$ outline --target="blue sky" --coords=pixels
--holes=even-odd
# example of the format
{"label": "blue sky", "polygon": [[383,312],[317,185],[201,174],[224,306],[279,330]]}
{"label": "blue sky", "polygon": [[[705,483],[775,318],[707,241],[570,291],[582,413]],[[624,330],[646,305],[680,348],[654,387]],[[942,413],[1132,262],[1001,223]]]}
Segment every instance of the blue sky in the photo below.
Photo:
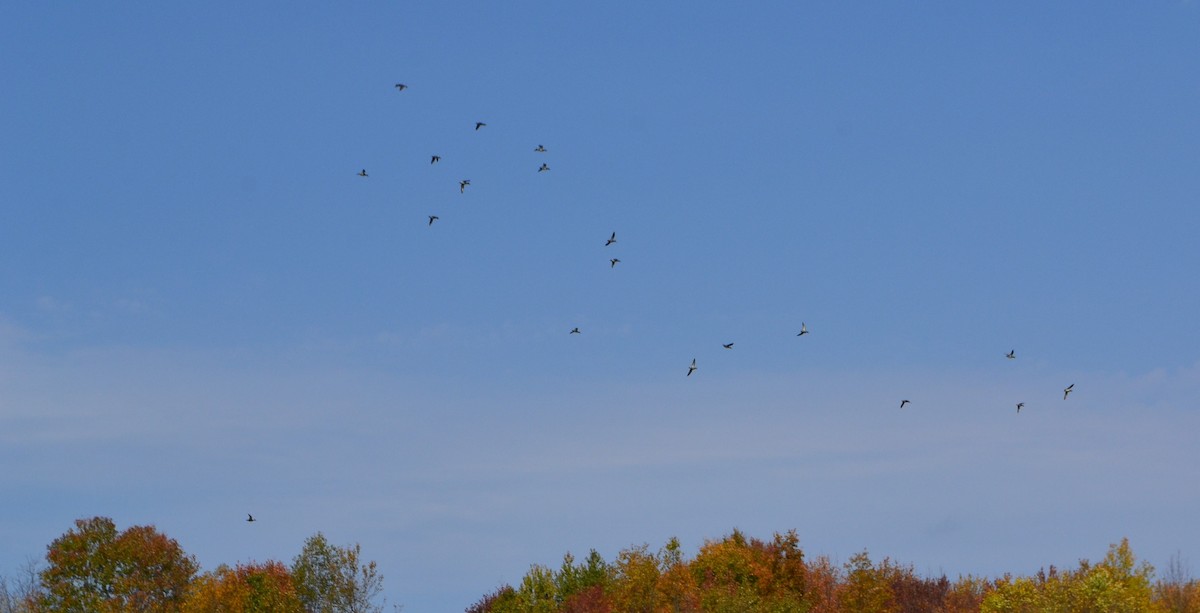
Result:
{"label": "blue sky", "polygon": [[1200,285],[1196,281],[1200,144],[1200,7],[1191,2],[946,3],[890,4],[608,2],[584,7],[519,1],[421,3],[67,6],[4,4],[0,15],[0,325],[0,571],[8,574],[83,516],[110,515],[120,526],[153,523],[211,568],[222,562],[291,558],[317,530],[381,563],[389,600],[413,611],[458,609],[538,563],[556,566],[564,552],[605,554],[678,536],[689,551],[738,527],[755,537],[796,528],[807,553],[845,559],[864,548],[934,573],[1020,573],[1099,556],[1125,535],[1138,555],[1161,567],[1175,551],[1200,560],[1199,495]]}

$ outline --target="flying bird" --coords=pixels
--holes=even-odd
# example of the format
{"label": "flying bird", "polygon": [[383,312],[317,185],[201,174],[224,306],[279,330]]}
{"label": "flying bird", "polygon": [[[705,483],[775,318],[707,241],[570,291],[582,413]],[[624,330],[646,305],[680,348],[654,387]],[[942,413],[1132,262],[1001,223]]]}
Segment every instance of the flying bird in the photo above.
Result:
{"label": "flying bird", "polygon": [[804,322],[802,322],[802,326],[801,331],[796,335],[798,336],[802,336],[809,333],[809,332]]}
{"label": "flying bird", "polygon": [[1021,410],[1025,405],[1025,403],[1021,402],[1020,402],[1016,404],[1016,412],[1019,414]]}
{"label": "flying bird", "polygon": [[574,327],[569,333],[570,334],[581,334],[580,330],[578,327]]}
{"label": "flying bird", "polygon": [[248,522],[254,522],[256,521],[252,514],[248,514],[248,518],[245,520]]}
{"label": "flying bird", "polygon": [[548,171],[549,169],[548,165],[546,163],[542,163],[538,170],[538,172]]}
{"label": "flying bird", "polygon": [[723,344],[722,346],[726,349],[732,349],[734,345],[734,343],[729,343],[727,344]]}
{"label": "flying bird", "polygon": [[1005,357],[1008,359],[1015,359],[1015,349],[1007,353]]}
{"label": "flying bird", "polygon": [[431,158],[431,162],[429,163],[433,164],[439,162],[441,158],[437,155],[432,155]]}
{"label": "flying bird", "polygon": [[461,180],[460,183],[460,193],[465,193],[465,188],[471,184],[470,180],[466,180]]}
{"label": "flying bird", "polygon": [[475,130],[478,131],[481,127],[485,127],[487,124],[483,122],[476,122],[475,125]]}
{"label": "flying bird", "polygon": [[1073,390],[1074,385],[1072,382],[1072,384],[1065,388],[1064,391],[1064,400],[1066,400],[1069,395]]}
{"label": "flying bird", "polygon": [[408,85],[401,83],[397,83],[396,85],[395,83],[395,87],[398,91],[402,91],[406,89],[407,89]]}
{"label": "flying bird", "polygon": [[367,171],[365,169],[361,169],[357,176],[364,177],[368,177]]}
{"label": "flying bird", "polygon": [[905,405],[910,403],[910,401],[905,399],[906,400],[902,400],[900,406],[901,409],[905,407]]}
{"label": "flying bird", "polygon": [[610,268],[616,267],[614,266],[621,261],[622,260],[620,260],[616,258],[612,258],[614,259],[610,259]]}
{"label": "flying bird", "polygon": [[429,221],[428,224],[430,226],[436,221],[440,219],[440,217],[433,215],[429,215],[431,216],[428,216]]}
{"label": "flying bird", "polygon": [[609,239],[608,238],[604,246],[607,246],[616,242],[617,242],[615,231],[611,234],[611,235]]}
{"label": "flying bird", "polygon": [[545,152],[547,151],[540,143],[534,151],[537,152]]}
{"label": "flying bird", "polygon": [[687,373],[687,376],[690,376],[697,368],[696,364],[696,360],[695,357],[692,361]]}

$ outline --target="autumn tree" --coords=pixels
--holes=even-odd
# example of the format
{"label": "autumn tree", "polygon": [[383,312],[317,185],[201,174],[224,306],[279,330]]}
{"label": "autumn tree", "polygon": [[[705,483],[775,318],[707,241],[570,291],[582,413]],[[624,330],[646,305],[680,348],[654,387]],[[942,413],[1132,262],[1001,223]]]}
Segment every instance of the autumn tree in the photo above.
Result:
{"label": "autumn tree", "polygon": [[361,562],[361,548],[357,543],[352,547],[332,546],[320,532],[306,540],[300,553],[293,562],[291,570],[297,593],[305,611],[312,613],[381,613],[383,605],[373,603],[382,591],[382,577],[379,573],[375,561]]}
{"label": "autumn tree", "polygon": [[4,576],[0,576],[0,613],[32,613],[36,602],[39,597],[41,588],[36,561],[30,559],[19,569],[17,577],[12,580]]}
{"label": "autumn tree", "polygon": [[785,613],[807,611],[811,606],[804,602],[806,574],[797,535],[793,531],[785,535],[776,534],[774,540],[769,543],[754,539],[748,539],[737,529],[722,541],[707,541],[690,565],[700,589],[701,608],[706,611],[729,612],[753,610]]}
{"label": "autumn tree", "polygon": [[843,610],[859,613],[894,613],[897,609],[893,590],[889,581],[871,561],[867,552],[864,551],[851,557],[845,565],[845,580],[838,592],[838,600]]}
{"label": "autumn tree", "polygon": [[973,576],[961,576],[952,584],[943,604],[943,610],[947,613],[978,613],[984,599],[993,588],[993,584],[990,580]]}
{"label": "autumn tree", "polygon": [[806,564],[806,601],[811,604],[810,613],[838,613],[841,609],[838,600],[838,594],[842,580],[843,570],[826,556],[819,556],[812,561]]}
{"label": "autumn tree", "polygon": [[1122,539],[1121,543],[1110,546],[1103,561],[1097,564],[1084,576],[1080,591],[1089,608],[1117,613],[1152,611],[1152,579],[1155,569],[1145,561],[1138,563],[1130,547],[1127,539]]}
{"label": "autumn tree", "polygon": [[498,613],[505,610],[513,610],[516,596],[515,591],[510,585],[502,585],[502,586],[480,598],[480,599],[465,609],[465,613]]}
{"label": "autumn tree", "polygon": [[613,584],[610,591],[615,610],[630,613],[654,613],[658,599],[657,584],[660,572],[659,562],[655,555],[649,553],[648,545],[645,544],[620,551],[613,566]]}
{"label": "autumn tree", "polygon": [[1101,611],[1107,613],[1140,613],[1160,610],[1153,601],[1151,581],[1154,569],[1145,562],[1137,563],[1126,538],[1121,543],[1112,545],[1102,562],[1094,564],[1082,559],[1077,570],[1060,572],[1052,567],[1048,573],[1040,571],[1035,577],[1013,578],[1007,576],[997,581],[994,590],[984,598],[981,608],[982,613],[1043,613],[1067,613]]}
{"label": "autumn tree", "polygon": [[659,610],[671,613],[690,613],[700,610],[700,588],[690,568],[690,563],[684,558],[678,538],[672,537],[658,554],[660,569],[660,575],[657,585]]}
{"label": "autumn tree", "polygon": [[886,557],[875,571],[890,585],[895,610],[899,613],[927,613],[931,611],[943,611],[946,607],[946,602],[951,590],[951,583],[944,575],[937,577],[921,577],[916,574],[911,565],[901,565]]}
{"label": "autumn tree", "polygon": [[612,610],[612,604],[606,593],[611,581],[612,571],[601,555],[592,549],[586,559],[581,563],[576,564],[572,555],[568,552],[564,557],[561,567],[554,577],[557,598],[561,610],[567,613],[604,613]]}
{"label": "autumn tree", "polygon": [[1200,582],[1193,578],[1189,567],[1182,558],[1178,552],[1171,557],[1163,577],[1154,584],[1154,599],[1167,613],[1200,613]]}
{"label": "autumn tree", "polygon": [[222,564],[215,570],[201,575],[194,580],[182,609],[183,613],[304,613],[289,570],[285,565],[277,561],[269,561],[264,563],[239,564],[234,569]]}
{"label": "autumn tree", "polygon": [[527,613],[552,613],[558,610],[559,601],[555,581],[554,572],[545,566],[533,565],[523,578],[521,584],[515,589],[515,598],[508,607],[496,609],[498,613],[516,612]]}
{"label": "autumn tree", "polygon": [[1200,613],[1200,585],[1178,559],[1174,559],[1165,578],[1155,583],[1152,566],[1135,558],[1126,539],[1110,547],[1104,559],[1097,563],[1081,560],[1077,569],[1061,571],[1052,566],[1029,577],[1004,576],[996,580],[967,576],[952,582],[944,576],[921,577],[911,567],[886,558],[875,564],[865,550],[839,566],[822,555],[807,562],[794,531],[776,535],[769,541],[748,538],[737,530],[720,540],[706,542],[693,560],[686,560],[676,538],[653,555],[646,544],[622,550],[610,564],[593,550],[582,564],[568,553],[558,571],[535,563],[516,588],[505,585],[468,607],[467,613],[629,613],[741,613],[749,611],[771,613]]}
{"label": "autumn tree", "polygon": [[37,600],[39,609],[54,611],[88,613],[115,611],[148,612],[174,612],[179,610],[189,584],[198,569],[195,559],[185,554],[177,542],[158,532],[151,526],[133,526],[119,533],[112,520],[102,517],[75,521],[76,527],[49,544],[46,558],[47,566],[40,574],[42,591]]}

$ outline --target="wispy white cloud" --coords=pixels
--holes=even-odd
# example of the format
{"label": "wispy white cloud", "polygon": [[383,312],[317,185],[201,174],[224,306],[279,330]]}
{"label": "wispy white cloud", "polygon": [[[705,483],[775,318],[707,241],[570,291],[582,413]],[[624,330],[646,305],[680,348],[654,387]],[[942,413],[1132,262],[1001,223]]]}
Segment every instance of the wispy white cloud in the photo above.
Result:
{"label": "wispy white cloud", "polygon": [[[1012,570],[1016,557],[1056,551],[1028,534],[1008,535],[1009,546],[983,562],[958,544],[995,538],[997,521],[1055,524],[1061,516],[1081,517],[1058,550],[1137,532],[1153,554],[1167,541],[1175,548],[1200,548],[1180,537],[1190,518],[1162,510],[1149,527],[1132,512],[1148,499],[1176,509],[1196,508],[1200,494],[1179,485],[1192,479],[1199,456],[1191,434],[1200,430],[1200,365],[1132,374],[1031,371],[1018,378],[984,372],[785,372],[733,375],[711,367],[691,378],[612,380],[600,377],[532,384],[485,373],[454,373],[432,378],[356,365],[337,351],[290,352],[208,351],[105,347],[39,353],[31,333],[0,319],[0,437],[7,465],[22,467],[0,477],[0,491],[49,489],[65,496],[59,514],[111,513],[156,519],[195,546],[207,562],[294,555],[292,548],[317,529],[366,544],[420,542],[431,551],[378,552],[387,572],[437,583],[458,562],[435,550],[456,539],[495,545],[495,563],[551,561],[566,550],[662,541],[673,534],[693,541],[737,526],[758,532],[799,528],[820,553],[846,554],[866,546],[904,560],[935,562],[955,571],[963,561]],[[213,514],[240,514],[252,509],[275,523],[278,533],[257,548],[212,534]],[[445,568],[419,568],[411,559],[444,559]],[[1078,383],[1070,401],[1060,399],[1063,382]],[[1019,416],[1011,405],[1017,397],[1030,403]],[[112,501],[97,492],[124,493],[130,500]],[[899,410],[899,396],[912,397],[913,405]],[[0,549],[22,552],[16,543],[0,543]]]}

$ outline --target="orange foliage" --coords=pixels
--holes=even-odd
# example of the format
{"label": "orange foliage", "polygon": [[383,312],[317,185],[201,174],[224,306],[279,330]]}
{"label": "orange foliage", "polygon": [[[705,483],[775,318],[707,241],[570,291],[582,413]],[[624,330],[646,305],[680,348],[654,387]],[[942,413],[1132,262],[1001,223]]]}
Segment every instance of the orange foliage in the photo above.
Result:
{"label": "orange foliage", "polygon": [[182,609],[183,613],[249,613],[260,612],[283,613],[303,613],[290,572],[281,562],[269,561],[259,564],[238,565],[233,569],[223,565],[212,572],[204,574],[195,580]]}
{"label": "orange foliage", "polygon": [[[1134,557],[1127,540],[1114,544],[1101,562],[1081,561],[1078,569],[1040,571],[1031,577],[961,578],[919,577],[910,566],[884,559],[876,565],[864,550],[839,568],[823,555],[807,561],[794,530],[768,540],[749,539],[737,529],[722,539],[705,542],[693,559],[685,559],[678,540],[673,538],[655,554],[645,545],[622,550],[611,564],[593,550],[580,564],[568,553],[558,571],[534,564],[517,589],[504,585],[467,608],[467,613],[700,613],[970,613],[1010,611],[1082,611],[1200,613],[1200,585],[1179,558],[1172,560],[1165,577],[1154,582],[1154,569]],[[316,593],[339,610],[382,610],[369,602],[381,587],[374,563],[359,564],[359,548],[330,547],[319,533],[308,541],[292,569],[276,561],[225,566],[196,577],[197,563],[174,541],[149,526],[135,526],[119,533],[111,519],[98,517],[74,522],[76,526],[47,546],[47,567],[35,576],[41,582],[16,601],[0,580],[0,602],[14,603],[23,611],[59,611],[175,613],[305,613],[303,593]],[[303,576],[343,578],[334,591],[315,579],[305,592]]]}
{"label": "orange foliage", "polygon": [[775,609],[800,607],[805,597],[807,571],[795,532],[775,536],[772,542],[768,543],[755,539],[747,540],[740,531],[736,530],[722,541],[710,541],[704,545],[690,566],[700,590],[700,598],[703,610],[728,609],[751,606]]}
{"label": "orange foliage", "polygon": [[[538,601],[539,610],[576,613],[645,612],[662,613],[978,613],[982,611],[1106,611],[1200,613],[1200,586],[1179,563],[1167,580],[1150,585],[1151,567],[1135,560],[1126,541],[1112,547],[1104,560],[1094,565],[1082,560],[1079,570],[1062,573],[1053,568],[1029,578],[1004,577],[996,580],[967,576],[952,582],[946,576],[920,577],[911,567],[886,558],[875,564],[864,550],[839,567],[823,555],[807,561],[794,531],[775,535],[771,541],[752,540],[736,530],[722,539],[705,542],[693,560],[686,560],[675,538],[654,556],[645,545],[623,550],[611,567],[592,552],[587,565],[576,565],[568,553],[560,572],[550,577],[548,568],[536,566],[522,584],[557,585],[558,594],[545,593]],[[516,598],[521,592],[505,587],[468,608],[469,613],[522,613],[533,610]]]}
{"label": "orange foliage", "polygon": [[38,608],[42,610],[127,611],[170,613],[177,611],[198,567],[194,559],[186,555],[176,541],[163,535],[150,526],[134,526],[119,534],[110,518],[97,517],[75,522],[76,527],[52,542],[46,556],[48,566],[40,573],[43,590],[38,599]]}

